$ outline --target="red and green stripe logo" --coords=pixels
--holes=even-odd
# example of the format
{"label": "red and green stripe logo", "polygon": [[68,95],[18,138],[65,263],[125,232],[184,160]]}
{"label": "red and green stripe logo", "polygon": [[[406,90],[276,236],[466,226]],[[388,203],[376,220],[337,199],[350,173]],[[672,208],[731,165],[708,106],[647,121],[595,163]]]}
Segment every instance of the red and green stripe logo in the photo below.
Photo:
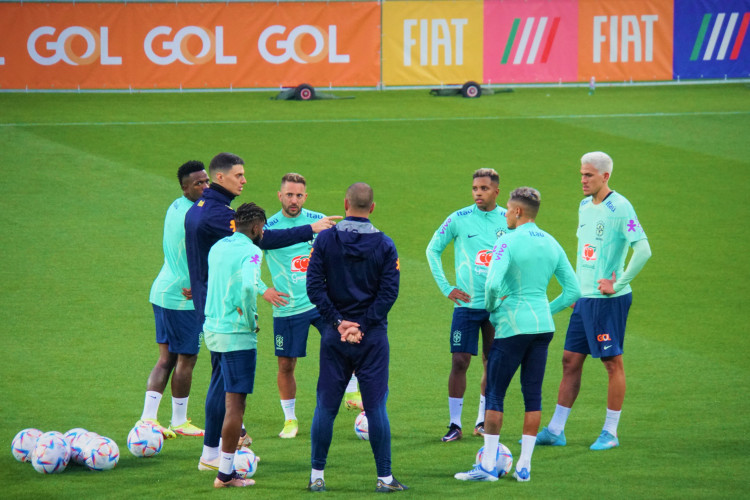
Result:
{"label": "red and green stripe logo", "polygon": [[518,34],[522,19],[518,17],[514,19],[500,64],[508,64],[512,53],[515,54],[511,63],[517,65],[524,63],[525,57],[525,64],[546,63],[558,29],[560,17],[551,18],[541,16],[538,20],[533,17],[526,18],[520,37]]}
{"label": "red and green stripe logo", "polygon": [[[702,60],[707,61],[713,60],[716,51],[715,60],[725,60],[730,47],[729,60],[736,60],[739,56],[740,50],[743,44],[750,20],[750,12],[744,12],[735,36],[735,30],[741,13],[733,12],[727,17],[726,12],[717,14],[703,53]],[[689,61],[697,61],[701,56],[701,52],[714,16],[711,12],[704,15]]]}

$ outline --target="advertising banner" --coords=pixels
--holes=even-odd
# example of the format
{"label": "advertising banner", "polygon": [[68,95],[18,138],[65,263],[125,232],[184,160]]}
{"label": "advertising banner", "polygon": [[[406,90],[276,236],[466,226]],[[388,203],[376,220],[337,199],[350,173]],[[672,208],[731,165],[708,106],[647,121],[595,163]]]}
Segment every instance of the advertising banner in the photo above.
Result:
{"label": "advertising banner", "polygon": [[578,81],[587,81],[593,76],[600,81],[672,80],[673,17],[673,0],[630,0],[626,1],[606,0],[579,0],[579,12]]}
{"label": "advertising banner", "polygon": [[303,82],[318,86],[376,86],[380,78],[380,10],[377,2],[333,4],[321,3],[138,4],[71,4],[0,4],[0,28],[3,34],[0,44],[0,88],[56,89],[61,88],[222,88],[295,86]]}
{"label": "advertising banner", "polygon": [[674,45],[674,79],[695,78],[715,78],[750,77],[750,51],[748,31],[750,20],[750,0],[697,0],[689,2],[675,1],[674,37],[682,42]]}
{"label": "advertising banner", "polygon": [[481,82],[483,75],[482,66],[483,2],[479,0],[460,0],[456,1],[421,1],[385,2],[383,6],[383,52],[382,56],[383,84],[390,85],[460,84],[470,80]]}
{"label": "advertising banner", "polygon": [[484,81],[490,83],[512,83],[567,82],[576,81],[578,77],[578,0],[558,0],[554,2],[517,0],[486,0],[484,10]]}

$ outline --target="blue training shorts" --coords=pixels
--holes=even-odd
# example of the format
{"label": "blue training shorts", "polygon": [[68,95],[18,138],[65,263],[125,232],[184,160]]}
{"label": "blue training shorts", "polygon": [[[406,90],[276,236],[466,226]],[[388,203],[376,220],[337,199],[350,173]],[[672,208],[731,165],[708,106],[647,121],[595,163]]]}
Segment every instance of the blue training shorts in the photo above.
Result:
{"label": "blue training shorts", "polygon": [[490,313],[483,309],[476,309],[464,307],[456,307],[453,311],[453,315],[450,339],[451,353],[469,353],[475,357],[478,353],[478,344],[479,334],[481,327],[485,322],[489,324]]}
{"label": "blue training shorts", "polygon": [[520,379],[526,412],[541,411],[541,395],[548,351],[548,347],[553,337],[553,333],[521,334],[494,340],[487,363],[486,410],[504,412],[504,398],[508,387],[519,366],[521,367],[521,374]]}
{"label": "blue training shorts", "polygon": [[220,359],[221,374],[224,380],[224,392],[231,393],[252,394],[253,391],[257,357],[257,349],[244,350],[215,353]]}
{"label": "blue training shorts", "polygon": [[197,355],[199,351],[200,345],[199,337],[202,329],[195,310],[176,310],[168,309],[152,304],[155,318],[156,334],[156,342],[162,344],[168,344],[169,353],[188,355]]}
{"label": "blue training shorts", "polygon": [[275,353],[276,356],[290,357],[292,358],[305,357],[309,330],[311,325],[315,326],[318,331],[322,333],[325,327],[325,322],[318,312],[317,307],[304,312],[292,316],[278,317],[274,317],[273,322]]}
{"label": "blue training shorts", "polygon": [[632,303],[632,292],[621,296],[609,298],[582,298],[577,301],[569,322],[564,349],[573,352],[590,355],[595,358],[611,357],[623,354],[624,338],[627,318],[629,309]]}

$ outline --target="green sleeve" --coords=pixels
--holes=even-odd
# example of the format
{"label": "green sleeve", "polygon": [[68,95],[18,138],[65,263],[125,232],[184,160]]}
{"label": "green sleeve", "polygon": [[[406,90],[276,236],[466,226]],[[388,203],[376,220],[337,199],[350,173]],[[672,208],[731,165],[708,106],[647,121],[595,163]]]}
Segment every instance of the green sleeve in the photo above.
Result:
{"label": "green sleeve", "polygon": [[580,287],[575,273],[562,248],[558,246],[559,250],[559,254],[558,263],[554,272],[556,278],[562,287],[562,293],[550,303],[550,310],[551,314],[556,314],[574,303],[581,297]]}
{"label": "green sleeve", "polygon": [[613,285],[613,287],[616,293],[625,288],[640,271],[651,256],[651,250],[647,239],[642,239],[637,241],[632,245],[633,253],[626,269],[622,275],[618,277]]}
{"label": "green sleeve", "polygon": [[442,294],[447,297],[455,287],[449,284],[443,269],[441,257],[444,250],[454,239],[453,228],[451,221],[451,217],[449,217],[434,234],[427,247],[426,254],[429,267],[436,282]]}

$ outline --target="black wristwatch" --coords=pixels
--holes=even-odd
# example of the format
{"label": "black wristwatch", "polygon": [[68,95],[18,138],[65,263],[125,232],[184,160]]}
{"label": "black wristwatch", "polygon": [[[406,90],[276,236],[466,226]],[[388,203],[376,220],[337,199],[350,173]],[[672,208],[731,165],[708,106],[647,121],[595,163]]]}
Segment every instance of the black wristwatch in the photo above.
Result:
{"label": "black wristwatch", "polygon": [[342,324],[342,320],[340,319],[338,319],[334,321],[333,324],[334,329],[338,330],[338,327]]}

